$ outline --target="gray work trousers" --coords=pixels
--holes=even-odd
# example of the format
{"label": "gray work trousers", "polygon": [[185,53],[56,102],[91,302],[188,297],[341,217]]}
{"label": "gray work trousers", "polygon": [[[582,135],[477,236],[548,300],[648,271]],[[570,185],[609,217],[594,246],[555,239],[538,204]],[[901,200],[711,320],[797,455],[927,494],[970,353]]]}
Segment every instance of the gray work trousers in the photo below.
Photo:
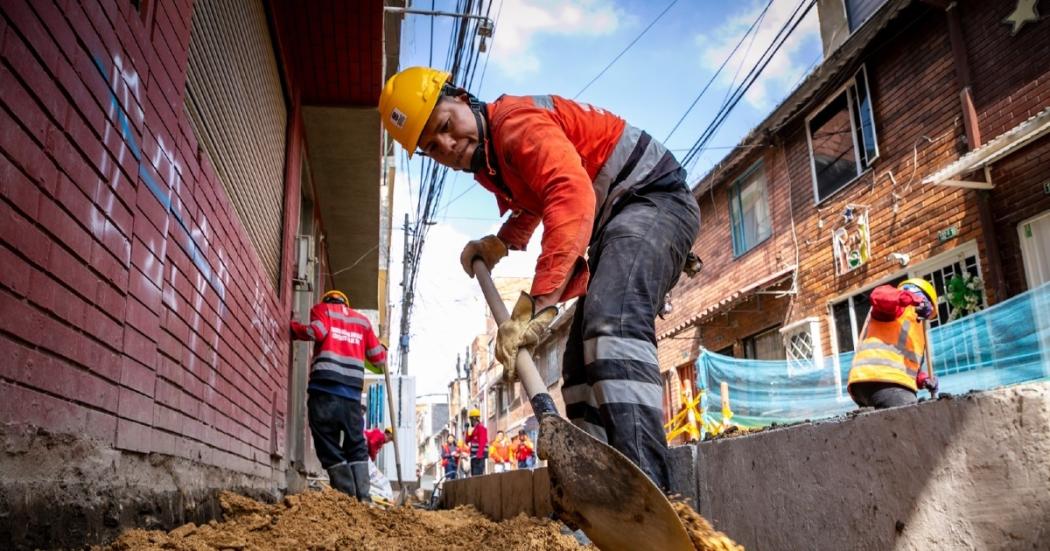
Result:
{"label": "gray work trousers", "polygon": [[685,185],[683,171],[670,174],[662,183],[627,193],[606,224],[592,237],[589,253],[590,280],[586,294],[577,303],[563,361],[563,394],[569,419],[584,430],[613,446],[640,467],[658,486],[667,491],[670,486],[666,439],[663,428],[663,388],[656,352],[655,321],[665,295],[676,284],[699,228],[699,208],[695,198]]}

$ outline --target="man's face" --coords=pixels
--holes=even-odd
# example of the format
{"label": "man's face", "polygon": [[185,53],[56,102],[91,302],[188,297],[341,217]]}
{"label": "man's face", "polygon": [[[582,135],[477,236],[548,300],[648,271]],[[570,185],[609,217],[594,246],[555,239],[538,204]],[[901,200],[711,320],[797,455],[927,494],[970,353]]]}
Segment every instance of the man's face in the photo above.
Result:
{"label": "man's face", "polygon": [[479,137],[476,119],[468,104],[465,96],[444,96],[435,107],[420,136],[418,146],[421,151],[442,165],[458,170],[469,169],[473,155],[479,143]]}

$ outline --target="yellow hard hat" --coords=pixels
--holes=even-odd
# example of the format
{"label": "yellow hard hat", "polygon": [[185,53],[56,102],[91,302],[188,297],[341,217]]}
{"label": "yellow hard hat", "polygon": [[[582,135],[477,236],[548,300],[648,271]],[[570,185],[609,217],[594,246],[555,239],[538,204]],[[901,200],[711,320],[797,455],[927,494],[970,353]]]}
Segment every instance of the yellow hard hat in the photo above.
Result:
{"label": "yellow hard hat", "polygon": [[477,408],[473,408],[469,410],[468,415],[470,417],[481,417],[481,413],[479,409]]}
{"label": "yellow hard hat", "polygon": [[402,70],[388,79],[379,97],[379,111],[382,123],[391,136],[404,147],[410,157],[415,153],[419,138],[441,94],[442,88],[451,76],[448,72],[426,67],[412,67]]}
{"label": "yellow hard hat", "polygon": [[349,307],[350,303],[349,299],[346,294],[338,290],[328,290],[322,297],[322,302],[326,301],[326,299],[333,298],[337,298],[341,299],[346,306]]}
{"label": "yellow hard hat", "polygon": [[903,289],[904,286],[909,284],[919,288],[931,303],[932,307],[932,317],[937,318],[937,310],[938,296],[932,284],[923,278],[910,278],[903,281],[898,285],[898,289]]}

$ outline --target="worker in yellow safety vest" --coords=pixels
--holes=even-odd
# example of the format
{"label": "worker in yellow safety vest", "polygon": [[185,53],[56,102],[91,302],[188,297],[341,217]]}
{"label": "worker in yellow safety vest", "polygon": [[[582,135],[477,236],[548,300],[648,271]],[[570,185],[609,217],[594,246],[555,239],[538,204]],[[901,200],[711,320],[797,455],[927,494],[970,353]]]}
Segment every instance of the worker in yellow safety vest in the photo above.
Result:
{"label": "worker in yellow safety vest", "polygon": [[848,391],[855,402],[862,407],[884,408],[917,403],[917,390],[925,387],[935,396],[939,383],[927,364],[926,372],[921,371],[924,358],[928,358],[928,334],[925,321],[937,317],[937,293],[930,283],[920,277],[904,280],[897,288],[887,285],[882,285],[873,290],[869,298],[871,309],[854,356],[848,380]]}

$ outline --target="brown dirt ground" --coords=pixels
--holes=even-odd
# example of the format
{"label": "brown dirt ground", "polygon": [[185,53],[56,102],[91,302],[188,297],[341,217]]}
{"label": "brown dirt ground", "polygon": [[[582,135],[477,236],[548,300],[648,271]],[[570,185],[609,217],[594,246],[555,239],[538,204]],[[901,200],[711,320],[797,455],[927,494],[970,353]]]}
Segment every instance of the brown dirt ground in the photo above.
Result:
{"label": "brown dirt ground", "polygon": [[687,503],[672,499],[671,503],[686,529],[697,551],[744,551],[744,547],[737,544],[723,533],[715,530],[709,522],[692,509]]}
{"label": "brown dirt ground", "polygon": [[[155,550],[191,551],[221,549],[254,550],[293,550],[364,549],[368,550],[423,549],[431,551],[472,549],[539,550],[565,551],[594,548],[581,545],[570,536],[561,534],[558,522],[521,516],[499,523],[489,520],[471,507],[461,507],[445,511],[426,511],[404,507],[387,510],[367,507],[339,492],[327,489],[290,496],[275,505],[269,505],[229,492],[221,493],[220,500],[226,520],[198,526],[190,523],[167,532],[136,529],[128,530],[106,547],[95,547],[94,551]],[[744,551],[741,547],[711,525],[684,502],[673,499],[673,505],[698,551]]]}
{"label": "brown dirt ground", "polygon": [[499,523],[492,522],[472,508],[462,507],[447,511],[424,511],[405,507],[388,510],[367,507],[336,491],[326,489],[287,497],[276,505],[269,505],[225,491],[220,498],[226,520],[198,526],[191,523],[167,532],[136,529],[128,530],[106,547],[95,550],[182,550],[189,551],[219,549],[270,550],[293,550],[364,549],[368,550],[413,549],[430,551],[472,549],[528,550],[545,549],[559,551],[586,549],[569,536],[559,533],[559,523],[522,516]]}

